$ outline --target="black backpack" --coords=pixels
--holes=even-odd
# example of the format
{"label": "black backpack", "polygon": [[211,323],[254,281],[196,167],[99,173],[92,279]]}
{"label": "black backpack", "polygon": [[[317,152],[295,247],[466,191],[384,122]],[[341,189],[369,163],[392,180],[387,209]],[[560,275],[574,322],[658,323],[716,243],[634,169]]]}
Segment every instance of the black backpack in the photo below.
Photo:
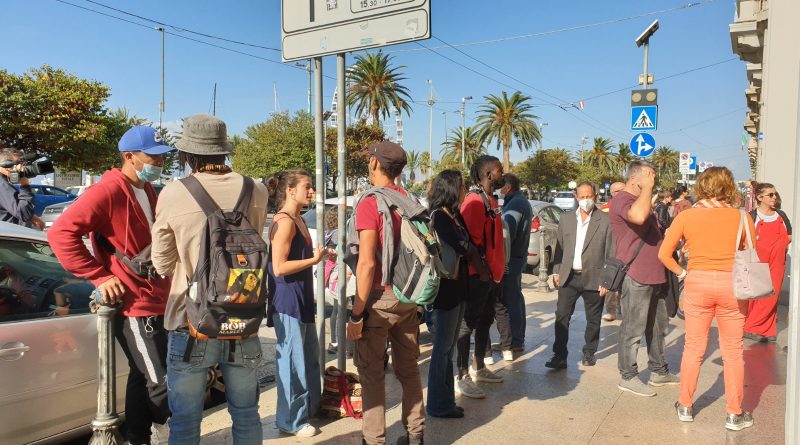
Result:
{"label": "black backpack", "polygon": [[236,340],[249,337],[257,334],[264,315],[267,296],[266,270],[269,251],[260,231],[252,227],[246,216],[254,187],[253,179],[244,176],[243,187],[236,205],[231,212],[223,212],[193,175],[180,180],[203,210],[207,218],[202,234],[200,252],[194,274],[190,280],[185,302],[190,334],[199,340],[211,338],[232,340],[231,356]]}

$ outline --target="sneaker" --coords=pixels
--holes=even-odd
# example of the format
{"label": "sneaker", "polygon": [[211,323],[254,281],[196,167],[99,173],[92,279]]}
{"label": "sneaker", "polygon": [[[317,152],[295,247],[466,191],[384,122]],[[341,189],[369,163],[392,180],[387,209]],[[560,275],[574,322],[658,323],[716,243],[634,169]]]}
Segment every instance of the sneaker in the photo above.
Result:
{"label": "sneaker", "polygon": [[413,436],[409,434],[399,437],[395,443],[395,445],[424,445],[424,437],[421,435],[417,436]]}
{"label": "sneaker", "polygon": [[463,396],[470,398],[477,399],[482,399],[486,397],[486,395],[483,390],[473,383],[471,377],[468,375],[460,378],[456,378],[455,383],[455,391]]}
{"label": "sneaker", "polygon": [[497,352],[501,352],[502,350],[501,344],[499,343],[492,343],[491,346],[491,351]]}
{"label": "sneaker", "polygon": [[611,322],[611,321],[615,321],[616,319],[615,315],[610,313],[606,313],[603,317],[602,316],[603,320]]}
{"label": "sneaker", "polygon": [[477,371],[470,367],[469,373],[472,378],[475,382],[498,383],[503,382],[503,377],[499,376],[491,371],[485,367]]}
{"label": "sneaker", "polygon": [[773,343],[777,342],[777,337],[775,336],[766,336],[764,341],[762,342],[773,342]]}
{"label": "sneaker", "polygon": [[493,365],[495,362],[494,356],[491,354],[490,354],[484,357],[484,364],[487,365]]}
{"label": "sneaker", "polygon": [[317,428],[310,424],[305,424],[299,429],[293,433],[296,437],[308,438],[312,437],[320,433],[320,432]]}
{"label": "sneaker", "polygon": [[633,394],[645,397],[651,397],[656,396],[657,393],[652,389],[646,385],[638,378],[635,377],[628,380],[622,379],[618,384],[618,388],[623,391],[629,392]]}
{"label": "sneaker", "polygon": [[585,353],[584,352],[583,357],[581,362],[583,366],[595,366],[597,361],[596,357],[594,353]]}
{"label": "sneaker", "polygon": [[651,374],[649,381],[649,385],[658,387],[668,385],[680,385],[680,377],[674,374],[668,373],[663,375],[657,374]]}
{"label": "sneaker", "polygon": [[153,445],[164,445],[168,444],[170,431],[168,423],[160,424],[153,422],[151,428],[151,434],[150,443]]}
{"label": "sneaker", "polygon": [[566,358],[561,357],[557,355],[553,355],[551,359],[545,363],[546,368],[557,369],[567,369],[567,363]]}
{"label": "sneaker", "polygon": [[674,407],[675,407],[678,419],[683,422],[693,422],[694,418],[693,417],[693,409],[690,405],[690,407],[681,406],[680,402],[675,402]]}
{"label": "sneaker", "polygon": [[509,362],[513,362],[515,359],[515,355],[513,351],[511,350],[506,350],[502,352],[503,358],[503,360]]}
{"label": "sneaker", "polygon": [[336,355],[338,351],[338,345],[335,343],[329,343],[329,344],[327,348],[327,353],[332,355]]}
{"label": "sneaker", "polygon": [[752,426],[754,422],[751,412],[743,411],[740,415],[728,414],[726,419],[725,428],[735,431],[739,431]]}
{"label": "sneaker", "polygon": [[764,342],[766,338],[758,334],[747,332],[745,331],[743,334],[743,338],[757,342]]}

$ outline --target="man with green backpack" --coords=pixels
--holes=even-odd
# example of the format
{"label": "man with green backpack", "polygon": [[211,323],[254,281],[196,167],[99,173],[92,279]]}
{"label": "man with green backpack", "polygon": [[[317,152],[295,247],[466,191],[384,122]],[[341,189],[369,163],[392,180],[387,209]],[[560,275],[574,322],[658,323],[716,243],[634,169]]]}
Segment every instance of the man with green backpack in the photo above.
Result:
{"label": "man with green backpack", "polygon": [[438,253],[433,237],[426,233],[427,212],[416,200],[394,184],[406,164],[406,154],[400,145],[386,141],[372,144],[369,148],[369,178],[374,187],[363,194],[357,203],[354,216],[350,224],[345,260],[356,272],[356,296],[347,328],[348,337],[355,342],[354,360],[362,387],[363,418],[362,427],[362,444],[385,444],[385,388],[384,353],[387,339],[391,340],[393,371],[403,387],[402,418],[408,434],[396,443],[405,444],[422,444],[425,419],[422,388],[417,360],[419,355],[417,305],[437,294],[438,278],[432,264]]}

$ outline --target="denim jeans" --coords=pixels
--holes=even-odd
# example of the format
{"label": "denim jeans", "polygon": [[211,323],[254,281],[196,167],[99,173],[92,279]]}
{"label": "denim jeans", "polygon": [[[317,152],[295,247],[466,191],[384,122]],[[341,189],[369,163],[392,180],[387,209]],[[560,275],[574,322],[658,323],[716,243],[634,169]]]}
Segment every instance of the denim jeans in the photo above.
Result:
{"label": "denim jeans", "polygon": [[318,337],[313,323],[304,323],[293,317],[275,312],[273,319],[277,341],[276,347],[277,363],[277,388],[276,425],[278,429],[288,433],[294,433],[307,424],[310,417],[317,413],[321,400],[321,391]]}
{"label": "denim jeans", "polygon": [[661,285],[650,285],[638,283],[628,276],[624,279],[620,301],[622,312],[622,321],[619,332],[618,365],[622,378],[628,380],[637,376],[639,372],[637,362],[638,351],[642,336],[645,336],[648,352],[648,367],[652,373],[664,375],[669,372],[668,365],[664,356],[665,340],[669,324],[664,292]]}
{"label": "denim jeans", "polygon": [[195,445],[200,443],[200,426],[203,415],[203,407],[208,373],[208,369],[219,363],[225,383],[227,404],[232,421],[232,442],[237,445],[262,444],[262,428],[258,409],[259,389],[256,376],[256,368],[261,359],[261,345],[258,336],[236,341],[232,361],[228,361],[232,341],[211,339],[203,341],[196,340],[186,362],[184,357],[190,335],[185,327],[169,333],[168,346],[167,379],[169,405],[172,413],[169,422],[170,430],[169,445]]}
{"label": "denim jeans", "polygon": [[524,343],[526,327],[526,310],[524,297],[522,293],[521,278],[522,272],[527,261],[527,258],[519,258],[511,257],[508,266],[508,272],[503,279],[503,298],[505,301],[509,316],[511,336],[511,347],[522,347]]}
{"label": "denim jeans", "polygon": [[434,309],[432,313],[432,321],[435,331],[428,378],[427,413],[434,416],[443,415],[455,409],[454,376],[453,356],[460,325],[465,309],[465,303],[461,301],[459,305],[449,310]]}

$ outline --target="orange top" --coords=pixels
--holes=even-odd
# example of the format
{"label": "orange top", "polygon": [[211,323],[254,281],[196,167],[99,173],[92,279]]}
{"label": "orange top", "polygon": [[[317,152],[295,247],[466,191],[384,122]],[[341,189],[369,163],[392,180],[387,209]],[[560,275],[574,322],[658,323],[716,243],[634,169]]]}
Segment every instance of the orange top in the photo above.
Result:
{"label": "orange top", "polygon": [[[688,270],[723,271],[732,271],[735,252],[734,246],[740,220],[740,210],[735,208],[690,208],[678,214],[667,231],[659,252],[659,258],[664,265],[675,274],[680,274],[682,270],[672,256],[681,239],[685,240],[684,248],[688,253]],[[753,222],[749,215],[746,216],[752,240],[755,247],[755,230]],[[739,247],[744,245],[746,239],[744,233]]]}

